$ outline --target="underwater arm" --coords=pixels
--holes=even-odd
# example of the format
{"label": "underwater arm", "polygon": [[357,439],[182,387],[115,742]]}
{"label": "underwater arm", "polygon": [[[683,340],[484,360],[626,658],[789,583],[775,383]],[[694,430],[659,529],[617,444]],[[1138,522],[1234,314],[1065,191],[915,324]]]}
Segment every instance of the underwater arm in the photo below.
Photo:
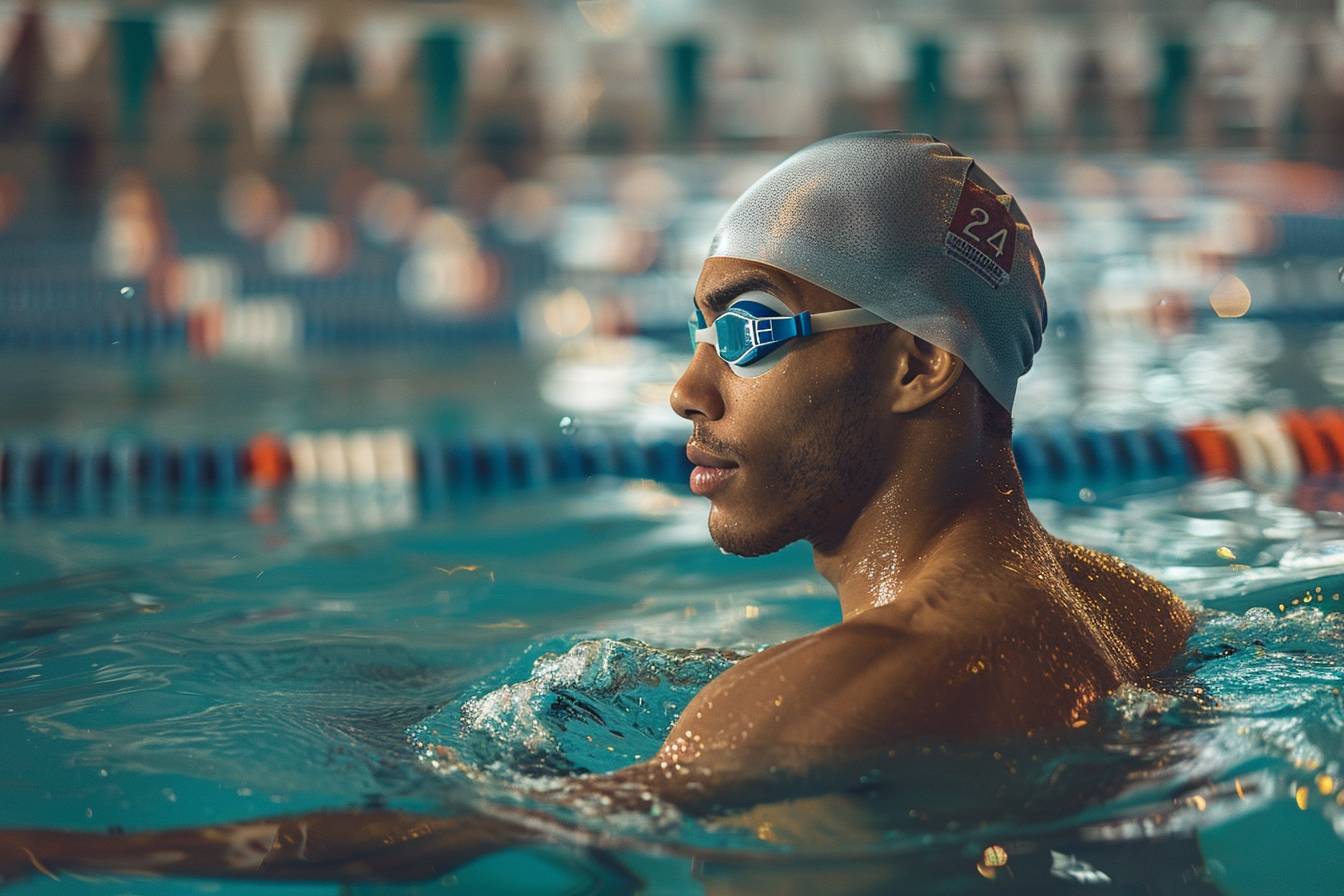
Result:
{"label": "underwater arm", "polygon": [[524,825],[479,815],[447,818],[383,810],[352,810],[309,813],[229,824],[125,834],[48,830],[14,830],[0,832],[0,883],[37,873],[56,878],[62,870],[73,871],[231,878],[330,881],[370,880],[399,881],[433,879],[480,856],[536,839],[539,835]]}

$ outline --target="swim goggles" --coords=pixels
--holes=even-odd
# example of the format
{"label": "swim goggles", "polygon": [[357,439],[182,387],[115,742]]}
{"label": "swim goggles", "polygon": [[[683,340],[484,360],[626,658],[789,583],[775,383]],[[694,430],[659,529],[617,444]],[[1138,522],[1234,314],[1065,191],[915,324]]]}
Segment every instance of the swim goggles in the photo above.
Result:
{"label": "swim goggles", "polygon": [[787,353],[782,350],[793,340],[822,332],[885,323],[884,319],[867,309],[857,308],[814,314],[807,311],[795,315],[782,300],[768,293],[757,291],[745,293],[736,299],[708,326],[698,306],[687,323],[693,352],[700,342],[714,345],[720,358],[739,376],[754,377],[767,372]]}

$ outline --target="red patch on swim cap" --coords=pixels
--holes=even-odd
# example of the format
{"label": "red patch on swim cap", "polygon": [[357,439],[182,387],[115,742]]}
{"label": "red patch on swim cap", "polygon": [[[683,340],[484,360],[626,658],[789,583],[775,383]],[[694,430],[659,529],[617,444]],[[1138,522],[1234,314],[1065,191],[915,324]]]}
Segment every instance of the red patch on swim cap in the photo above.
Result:
{"label": "red patch on swim cap", "polygon": [[[945,237],[944,253],[963,264],[992,287],[996,288],[1008,282],[1013,261],[1016,227],[1008,206],[989,190],[967,179],[964,183],[960,198]],[[1011,201],[1006,193],[1003,199]]]}

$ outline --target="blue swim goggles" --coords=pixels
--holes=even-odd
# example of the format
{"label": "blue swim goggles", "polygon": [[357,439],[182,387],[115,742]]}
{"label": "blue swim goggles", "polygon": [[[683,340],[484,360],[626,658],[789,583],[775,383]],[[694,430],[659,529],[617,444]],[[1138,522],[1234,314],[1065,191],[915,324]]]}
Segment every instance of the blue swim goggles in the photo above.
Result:
{"label": "blue swim goggles", "polygon": [[692,352],[700,342],[714,345],[720,358],[726,362],[735,374],[745,377],[759,376],[774,366],[787,353],[780,350],[793,340],[822,332],[885,323],[884,319],[870,311],[860,308],[814,314],[805,311],[795,315],[782,300],[766,292],[748,292],[736,299],[709,326],[697,305],[688,323]]}

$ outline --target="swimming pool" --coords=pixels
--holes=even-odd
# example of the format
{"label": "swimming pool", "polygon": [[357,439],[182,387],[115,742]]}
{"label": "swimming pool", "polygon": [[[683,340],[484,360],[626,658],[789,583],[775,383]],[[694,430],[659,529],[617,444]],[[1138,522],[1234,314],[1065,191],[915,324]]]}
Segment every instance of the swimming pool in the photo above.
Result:
{"label": "swimming pool", "polygon": [[[0,825],[148,829],[363,803],[437,812],[464,799],[505,804],[546,776],[616,767],[645,754],[691,692],[741,654],[839,620],[831,593],[802,545],[749,562],[714,551],[704,528],[705,504],[676,486],[598,478],[586,483],[479,499],[397,518],[334,523],[320,502],[252,494],[213,512],[29,516],[6,526],[0,592],[0,742],[7,746]],[[358,885],[354,892],[604,892],[779,889],[809,887],[808,869],[826,870],[828,890],[939,892],[1026,887],[1028,864],[1056,888],[1124,887],[1138,878],[1156,892],[1187,891],[1197,871],[1226,893],[1335,893],[1344,877],[1337,832],[1344,832],[1344,708],[1340,703],[1344,527],[1340,512],[1301,504],[1299,492],[1217,480],[1182,485],[1105,483],[1036,499],[1033,508],[1053,533],[1130,559],[1199,607],[1200,628],[1161,690],[1118,694],[1100,728],[1046,749],[1006,743],[998,753],[903,755],[899,796],[861,806],[875,823],[811,825],[802,843],[777,825],[702,825],[667,816],[602,820],[625,839],[599,855],[561,848],[512,850],[413,889]],[[323,427],[401,425],[440,433],[556,429],[565,414],[592,428],[676,433],[678,421],[656,409],[683,356],[672,347],[654,354],[613,350],[558,362],[495,350],[434,356],[314,356],[299,369],[208,366],[182,361],[5,359],[6,372],[38,396],[5,409],[7,431],[59,436],[154,433],[183,439]],[[1182,423],[1243,408],[1340,403],[1340,331],[1239,321],[1168,338],[1057,329],[1019,393],[1019,424],[1065,416],[1100,425],[1136,419]],[[24,882],[12,892],[339,892],[338,886],[62,878]],[[620,385],[577,409],[555,403],[554,384],[606,377]],[[429,743],[452,744],[484,775],[470,781],[420,755]],[[988,847],[1003,847],[1007,866],[986,866]],[[490,388],[462,386],[464,369]],[[710,857],[693,867],[690,847]]]}

